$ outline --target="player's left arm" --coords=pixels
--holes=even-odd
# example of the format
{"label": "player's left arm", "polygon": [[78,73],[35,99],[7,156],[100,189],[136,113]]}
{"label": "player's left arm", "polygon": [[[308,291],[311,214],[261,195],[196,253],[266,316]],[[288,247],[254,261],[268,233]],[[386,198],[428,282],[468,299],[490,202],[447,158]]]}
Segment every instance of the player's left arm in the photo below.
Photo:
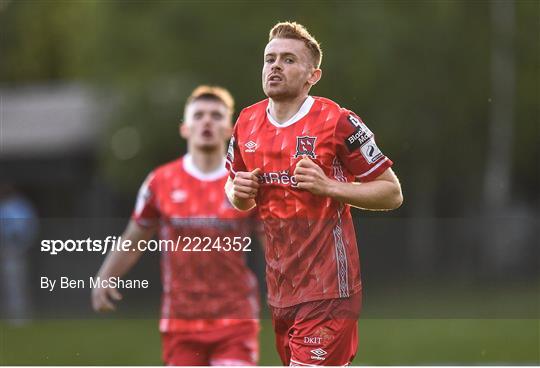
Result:
{"label": "player's left arm", "polygon": [[401,186],[397,177],[391,168],[386,169],[383,173],[371,181],[362,183],[354,182],[350,183],[346,182],[342,182],[329,178],[319,166],[310,159],[306,157],[299,161],[294,172],[298,184],[298,188],[307,190],[316,195],[323,196],[327,196],[355,207],[370,210],[391,210],[400,207],[403,201]]}

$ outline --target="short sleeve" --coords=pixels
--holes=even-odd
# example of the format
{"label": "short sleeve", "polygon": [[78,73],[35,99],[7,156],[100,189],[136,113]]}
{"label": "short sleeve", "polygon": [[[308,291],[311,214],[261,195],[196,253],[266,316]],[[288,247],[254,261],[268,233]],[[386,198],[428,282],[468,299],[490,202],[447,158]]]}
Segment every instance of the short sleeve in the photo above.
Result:
{"label": "short sleeve", "polygon": [[158,223],[160,215],[157,204],[155,193],[156,177],[154,173],[150,173],[140,188],[137,197],[136,204],[131,217],[137,224],[143,227],[150,227],[154,226]]}
{"label": "short sleeve", "polygon": [[226,167],[229,172],[229,177],[233,180],[237,172],[247,171],[246,167],[241,155],[240,151],[238,147],[238,121],[233,130],[233,134],[230,140],[227,153],[226,160]]}
{"label": "short sleeve", "polygon": [[358,116],[352,112],[344,109],[336,126],[335,133],[336,152],[338,157],[351,174],[355,176],[358,181],[365,182],[370,181],[381,175],[387,169],[393,165],[392,161],[381,152],[376,143],[374,134]]}

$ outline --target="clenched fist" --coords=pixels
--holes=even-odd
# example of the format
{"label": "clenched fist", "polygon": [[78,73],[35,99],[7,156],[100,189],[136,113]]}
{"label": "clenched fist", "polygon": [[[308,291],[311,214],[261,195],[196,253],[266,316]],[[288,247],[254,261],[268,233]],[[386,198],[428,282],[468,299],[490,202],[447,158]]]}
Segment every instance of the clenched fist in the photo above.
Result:
{"label": "clenched fist", "polygon": [[250,172],[237,172],[235,177],[232,182],[232,188],[231,193],[235,198],[242,199],[254,199],[258,193],[259,185],[259,180],[258,176],[261,172],[260,167]]}
{"label": "clenched fist", "polygon": [[323,196],[327,196],[330,186],[334,183],[331,179],[327,177],[321,168],[317,164],[307,157],[303,157],[297,164],[294,173],[299,189],[304,189],[316,195]]}

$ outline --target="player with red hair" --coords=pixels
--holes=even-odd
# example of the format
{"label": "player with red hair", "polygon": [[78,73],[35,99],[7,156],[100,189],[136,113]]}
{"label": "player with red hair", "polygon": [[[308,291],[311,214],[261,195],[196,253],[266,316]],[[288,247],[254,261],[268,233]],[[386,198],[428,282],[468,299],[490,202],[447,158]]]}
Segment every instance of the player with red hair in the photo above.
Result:
{"label": "player with red hair", "polygon": [[285,22],[272,27],[264,53],[262,83],[267,99],[244,109],[237,120],[229,148],[227,162],[230,176],[225,189],[232,203],[243,211],[257,206],[267,236],[265,253],[267,265],[266,277],[278,352],[285,365],[349,365],[357,352],[357,324],[361,303],[361,284],[359,259],[354,228],[350,210],[351,206],[372,210],[390,210],[401,206],[402,198],[400,183],[391,168],[393,162],[378,149],[373,133],[355,113],[326,98],[309,96],[309,91],[322,77],[321,67],[322,52],[319,44],[301,24]]}
{"label": "player with red hair", "polygon": [[[121,238],[134,244],[151,239],[157,232],[160,239],[177,241],[178,237],[184,239],[178,249],[162,251],[161,268],[163,289],[161,318],[159,327],[162,337],[164,362],[168,365],[186,366],[231,365],[256,365],[258,358],[258,292],[256,278],[246,264],[244,247],[224,248],[228,245],[214,242],[249,235],[251,214],[238,211],[232,206],[223,192],[223,187],[228,177],[224,162],[226,143],[231,131],[234,101],[229,92],[219,87],[201,86],[194,90],[185,105],[184,121],[180,126],[180,135],[188,141],[188,154],[151,171],[140,190],[133,216]],[[143,254],[134,246],[128,252],[110,252],[98,273],[100,278],[120,277],[127,273]],[[97,311],[115,310],[114,302],[123,298],[115,288],[95,288],[92,293],[92,306]],[[212,239],[212,247],[201,245],[196,250],[195,239]],[[187,239],[194,240],[194,244],[187,247]]]}

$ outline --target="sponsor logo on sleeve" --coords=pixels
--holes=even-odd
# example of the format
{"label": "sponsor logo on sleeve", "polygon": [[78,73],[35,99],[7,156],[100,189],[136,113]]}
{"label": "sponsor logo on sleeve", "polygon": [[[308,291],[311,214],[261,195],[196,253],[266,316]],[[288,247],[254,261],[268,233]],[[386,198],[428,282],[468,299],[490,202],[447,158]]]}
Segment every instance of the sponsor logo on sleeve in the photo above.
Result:
{"label": "sponsor logo on sleeve", "polygon": [[380,150],[377,146],[374,140],[375,139],[369,139],[365,144],[361,146],[360,150],[363,156],[369,164],[373,164],[374,163],[383,156],[382,152]]}
{"label": "sponsor logo on sleeve", "polygon": [[349,122],[350,122],[355,128],[364,130],[365,131],[370,135],[374,135],[373,134],[362,121],[358,118],[351,114],[348,117]]}
{"label": "sponsor logo on sleeve", "polygon": [[294,158],[300,157],[301,156],[306,155],[312,158],[316,158],[317,157],[314,151],[315,150],[315,146],[316,138],[318,137],[302,136],[297,136],[296,152],[294,156]]}
{"label": "sponsor logo on sleeve", "polygon": [[345,143],[350,152],[351,151],[356,150],[369,140],[372,136],[373,135],[369,135],[366,131],[361,129],[357,129],[355,132],[346,138]]}
{"label": "sponsor logo on sleeve", "polygon": [[358,118],[351,114],[349,114],[348,119],[349,121],[354,127],[359,128],[365,127],[365,124]]}
{"label": "sponsor logo on sleeve", "polygon": [[373,138],[373,133],[369,129],[364,123],[353,115],[349,115],[348,119],[351,124],[355,127],[355,131],[345,139],[345,143],[350,152],[357,149],[367,142],[372,136]]}

